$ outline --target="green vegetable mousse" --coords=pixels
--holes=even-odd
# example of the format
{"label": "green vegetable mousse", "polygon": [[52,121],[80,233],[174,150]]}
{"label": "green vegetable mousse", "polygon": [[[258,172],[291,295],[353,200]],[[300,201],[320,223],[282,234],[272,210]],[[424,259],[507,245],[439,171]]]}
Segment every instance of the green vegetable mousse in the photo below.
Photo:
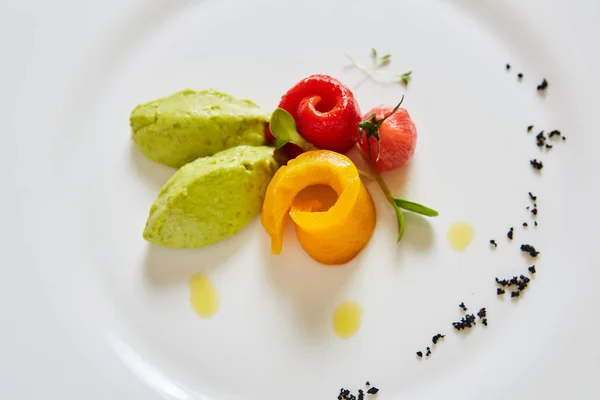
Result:
{"label": "green vegetable mousse", "polygon": [[143,235],[146,240],[154,244],[172,248],[196,248],[216,242],[235,234],[259,214],[268,184],[280,165],[274,158],[274,148],[263,146],[239,146],[221,152],[213,156],[200,158],[180,168],[161,190],[158,198],[152,205]]}
{"label": "green vegetable mousse", "polygon": [[140,152],[150,159],[165,165],[178,168],[200,157],[209,156],[229,148],[241,145],[259,146],[265,144],[264,134],[268,116],[259,106],[248,100],[242,100],[214,90],[206,90],[198,92],[191,90],[185,90],[166,97],[138,106],[132,111],[130,118],[133,140]]}

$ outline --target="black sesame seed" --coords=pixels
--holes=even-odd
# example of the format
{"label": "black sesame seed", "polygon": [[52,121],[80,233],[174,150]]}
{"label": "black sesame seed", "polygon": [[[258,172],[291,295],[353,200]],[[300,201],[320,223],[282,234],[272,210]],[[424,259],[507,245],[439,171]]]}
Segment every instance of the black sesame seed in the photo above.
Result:
{"label": "black sesame seed", "polygon": [[486,317],[486,308],[482,308],[478,311],[477,315],[480,319]]}
{"label": "black sesame seed", "polygon": [[428,357],[431,355],[431,351],[430,347],[426,347],[426,352],[425,356]]}
{"label": "black sesame seed", "polygon": [[532,159],[534,160],[530,160],[530,163],[533,168],[537,170],[541,170],[543,168],[543,164],[542,162],[537,160],[538,159]]}
{"label": "black sesame seed", "polygon": [[542,129],[536,136],[537,146],[541,147],[542,146],[545,144],[546,140],[546,138],[544,134],[544,132]]}
{"label": "black sesame seed", "polygon": [[550,132],[548,136],[549,138],[553,138],[555,136],[559,136],[559,137],[561,136],[561,132],[558,130],[554,130]]}
{"label": "black sesame seed", "polygon": [[537,86],[537,90],[539,91],[543,91],[543,90],[547,89],[548,85],[548,83],[546,79],[544,78],[541,84]]}
{"label": "black sesame seed", "polygon": [[488,326],[487,319],[488,318],[484,318],[482,319],[482,323],[484,326]]}
{"label": "black sesame seed", "polygon": [[529,196],[531,199],[531,200],[535,201],[537,200],[537,196],[533,195],[532,192],[528,192]]}
{"label": "black sesame seed", "polygon": [[534,225],[537,227],[538,226],[538,222],[536,221],[534,221]]}
{"label": "black sesame seed", "polygon": [[464,302],[461,302],[459,305],[459,306],[463,311],[467,311],[467,307],[465,306]]}
{"label": "black sesame seed", "polygon": [[527,127],[527,131],[530,132],[531,132],[534,127],[534,125],[531,125]]}
{"label": "black sesame seed", "polygon": [[566,141],[566,137],[564,136],[562,136],[562,140],[565,141]]}
{"label": "black sesame seed", "polygon": [[518,73],[518,75],[517,75],[519,79],[522,79],[523,78],[523,74],[522,73]]}
{"label": "black sesame seed", "polygon": [[490,240],[490,244],[494,246],[495,247],[497,247],[497,242],[496,244],[495,240],[491,239],[493,240]]}
{"label": "black sesame seed", "polygon": [[505,294],[505,290],[504,290],[501,288],[497,288],[497,295],[501,295]]}
{"label": "black sesame seed", "polygon": [[497,284],[501,285],[502,286],[508,286],[510,284],[506,279],[500,280],[496,277],[495,279]]}
{"label": "black sesame seed", "polygon": [[457,322],[453,322],[452,324],[455,329],[459,331],[467,328],[471,328],[476,325],[475,318],[476,317],[472,314],[468,314],[459,321]]}
{"label": "black sesame seed", "polygon": [[531,212],[533,215],[537,215],[538,214],[538,210],[537,208],[533,208],[531,211]]}
{"label": "black sesame seed", "polygon": [[519,291],[515,291],[511,292],[511,298],[519,297],[520,293]]}
{"label": "black sesame seed", "polygon": [[423,355],[422,351],[418,351],[417,350],[416,355],[421,358],[423,357]]}
{"label": "black sesame seed", "polygon": [[541,253],[538,251],[536,251],[535,247],[529,244],[522,244],[521,247],[521,251],[526,252],[524,253],[529,253],[530,256],[535,258],[536,257]]}
{"label": "black sesame seed", "polygon": [[527,222],[523,222],[522,226],[524,227],[528,227],[528,226]]}
{"label": "black sesame seed", "polygon": [[370,394],[376,394],[379,390],[379,389],[375,387],[370,387],[372,388],[368,389],[367,393]]}
{"label": "black sesame seed", "polygon": [[441,339],[445,337],[446,336],[441,334],[437,334],[433,336],[432,339],[433,344],[437,344],[437,341],[438,343],[439,339]]}
{"label": "black sesame seed", "polygon": [[515,276],[513,276],[510,280],[509,284],[512,285],[518,285],[519,281],[517,277]]}
{"label": "black sesame seed", "polygon": [[536,272],[535,265],[533,265],[529,267],[528,270],[529,270],[531,274],[535,274]]}
{"label": "black sesame seed", "polygon": [[547,144],[545,145],[546,149],[552,149],[553,147],[553,145]]}
{"label": "black sesame seed", "polygon": [[510,64],[507,63],[506,65],[506,69],[507,71],[510,70],[511,67]]}
{"label": "black sesame seed", "polygon": [[511,240],[513,240],[513,237],[514,229],[515,228],[511,227],[508,232],[507,235],[507,237]]}
{"label": "black sesame seed", "polygon": [[368,380],[365,384],[366,386],[370,386],[370,382]]}

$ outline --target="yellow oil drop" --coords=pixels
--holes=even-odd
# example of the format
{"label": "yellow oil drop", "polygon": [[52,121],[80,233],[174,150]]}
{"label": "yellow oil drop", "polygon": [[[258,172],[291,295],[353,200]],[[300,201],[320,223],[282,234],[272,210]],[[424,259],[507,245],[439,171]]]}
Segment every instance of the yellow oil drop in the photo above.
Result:
{"label": "yellow oil drop", "polygon": [[357,333],[360,328],[362,319],[363,311],[360,305],[354,302],[348,301],[340,304],[335,310],[333,316],[333,328],[335,333],[340,337],[345,339],[351,337]]}
{"label": "yellow oil drop", "polygon": [[203,318],[210,318],[215,314],[219,306],[219,298],[217,290],[208,277],[204,274],[199,273],[191,276],[189,281],[190,293],[190,297],[192,308],[197,314]]}
{"label": "yellow oil drop", "polygon": [[447,235],[448,241],[451,248],[456,251],[462,252],[468,247],[472,240],[475,232],[473,227],[469,223],[460,221],[451,224],[448,230]]}

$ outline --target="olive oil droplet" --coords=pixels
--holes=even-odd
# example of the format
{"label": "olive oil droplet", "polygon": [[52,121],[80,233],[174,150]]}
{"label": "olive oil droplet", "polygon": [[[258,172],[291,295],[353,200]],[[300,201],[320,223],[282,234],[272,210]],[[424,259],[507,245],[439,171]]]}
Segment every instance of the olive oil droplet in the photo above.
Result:
{"label": "olive oil droplet", "polygon": [[340,304],[335,310],[333,316],[333,328],[335,333],[340,337],[345,339],[351,337],[357,333],[360,328],[363,312],[361,306],[354,302],[348,301]]}
{"label": "olive oil droplet", "polygon": [[448,230],[447,235],[448,241],[452,249],[456,251],[462,252],[468,247],[472,240],[475,232],[472,226],[466,222],[456,222],[451,224]]}
{"label": "olive oil droplet", "polygon": [[199,273],[191,276],[189,281],[190,293],[190,297],[192,308],[197,314],[203,318],[210,318],[215,314],[219,306],[219,298],[217,290],[208,277],[204,274]]}

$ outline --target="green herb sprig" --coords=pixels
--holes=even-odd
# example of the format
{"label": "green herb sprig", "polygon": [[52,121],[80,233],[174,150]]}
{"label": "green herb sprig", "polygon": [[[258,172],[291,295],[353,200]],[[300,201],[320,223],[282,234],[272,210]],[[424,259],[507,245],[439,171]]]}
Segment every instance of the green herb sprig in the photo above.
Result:
{"label": "green herb sprig", "polygon": [[[390,83],[390,82],[377,79],[374,73],[379,70],[383,69],[391,64],[391,54],[384,54],[383,56],[379,56],[378,51],[372,47],[370,56],[371,60],[371,64],[367,66],[357,62],[347,54],[346,55],[351,64],[351,66],[361,71],[365,76],[367,78],[380,83]],[[406,87],[411,79],[412,71],[409,71],[401,74],[391,74],[393,78],[392,83],[400,83]]]}
{"label": "green herb sprig", "polygon": [[363,176],[367,176],[375,180],[379,185],[387,200],[394,208],[398,225],[398,231],[397,242],[400,242],[404,234],[405,228],[405,221],[402,209],[423,215],[429,217],[435,217],[439,215],[438,211],[418,203],[412,202],[407,200],[394,198],[391,191],[382,177],[376,170],[373,165],[357,144],[357,150],[365,162],[369,166],[370,172],[367,174],[363,174]]}

